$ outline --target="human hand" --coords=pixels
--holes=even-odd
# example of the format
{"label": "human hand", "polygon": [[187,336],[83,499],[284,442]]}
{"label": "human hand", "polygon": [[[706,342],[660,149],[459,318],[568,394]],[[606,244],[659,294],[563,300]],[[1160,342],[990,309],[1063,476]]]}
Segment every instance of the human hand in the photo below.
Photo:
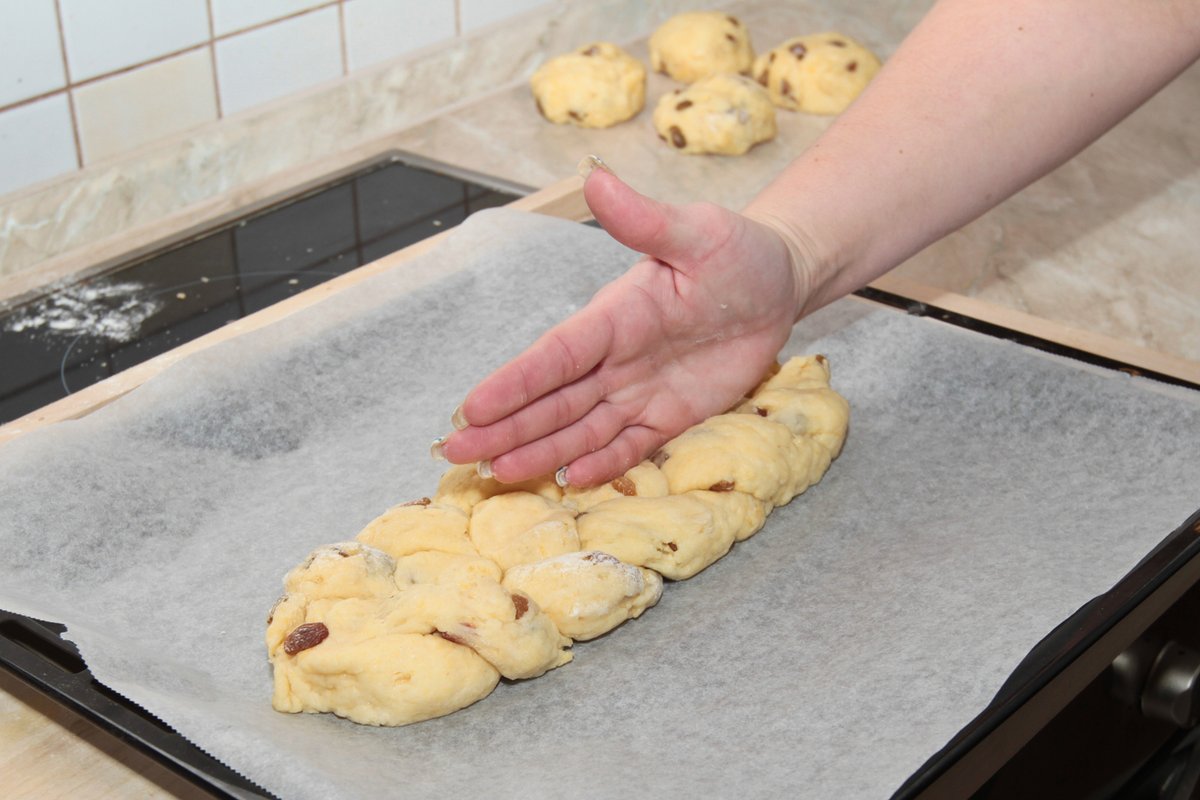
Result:
{"label": "human hand", "polygon": [[434,448],[453,463],[481,462],[480,471],[506,483],[559,471],[560,483],[589,487],[619,475],[692,424],[729,408],[761,379],[789,335],[807,291],[801,260],[774,226],[707,203],[678,206],[652,201],[601,167],[587,177],[584,197],[597,220],[614,239],[647,255],[596,294],[592,300],[474,388],[454,415],[456,431]]}

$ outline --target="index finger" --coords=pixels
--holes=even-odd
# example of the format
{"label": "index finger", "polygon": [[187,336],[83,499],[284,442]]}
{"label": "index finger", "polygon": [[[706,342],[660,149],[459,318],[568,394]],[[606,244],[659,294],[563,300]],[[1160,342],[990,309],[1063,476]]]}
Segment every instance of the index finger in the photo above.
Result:
{"label": "index finger", "polygon": [[606,315],[589,305],[542,335],[528,348],[512,360],[495,371],[469,392],[461,407],[463,417],[471,426],[484,426],[492,424],[510,415],[550,392],[576,381],[592,370],[609,352],[613,342],[612,327]]}

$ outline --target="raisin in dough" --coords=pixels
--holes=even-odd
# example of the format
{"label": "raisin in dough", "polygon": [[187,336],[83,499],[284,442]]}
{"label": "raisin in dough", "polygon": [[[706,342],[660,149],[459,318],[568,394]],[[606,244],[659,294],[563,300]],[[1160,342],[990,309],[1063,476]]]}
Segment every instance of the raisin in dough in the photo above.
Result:
{"label": "raisin in dough", "polygon": [[645,100],[646,71],[641,63],[612,43],[601,42],[582,47],[571,53],[553,58],[537,70],[531,78],[531,88],[539,111],[546,119],[559,124],[568,123],[587,128],[602,128],[611,126],[629,119],[642,110]]}
{"label": "raisin in dough", "polygon": [[287,712],[331,712],[364,724],[403,725],[452,712],[487,696],[502,678],[530,679],[571,661],[571,641],[593,639],[638,616],[660,600],[664,579],[686,580],[761,528],[769,512],[818,480],[841,448],[847,431],[849,405],[829,387],[829,362],[817,356],[793,359],[769,375],[746,401],[693,427],[665,445],[656,456],[599,488],[561,490],[549,477],[511,486],[480,478],[472,467],[453,467],[445,473],[434,496],[393,507],[365,526],[355,541],[320,547],[285,578],[285,592],[268,619],[266,643],[275,678],[274,707]]}
{"label": "raisin in dough", "polygon": [[724,74],[704,79],[683,90],[677,90],[660,98],[653,115],[653,122],[660,138],[673,148],[686,153],[707,153],[729,155],[742,155],[756,144],[772,139],[776,134],[775,109],[766,90],[747,77]]}
{"label": "raisin in dough", "polygon": [[672,17],[656,30],[648,40],[652,68],[684,83],[690,83],[720,73],[748,73],[753,64],[754,56],[748,31],[743,23],[735,17],[718,12],[686,12]]}
{"label": "raisin in dough", "polygon": [[758,57],[754,64],[753,73],[758,82],[767,88],[775,105],[785,109],[825,115],[839,114],[859,95],[881,67],[879,59],[861,44],[835,31],[792,38]]}

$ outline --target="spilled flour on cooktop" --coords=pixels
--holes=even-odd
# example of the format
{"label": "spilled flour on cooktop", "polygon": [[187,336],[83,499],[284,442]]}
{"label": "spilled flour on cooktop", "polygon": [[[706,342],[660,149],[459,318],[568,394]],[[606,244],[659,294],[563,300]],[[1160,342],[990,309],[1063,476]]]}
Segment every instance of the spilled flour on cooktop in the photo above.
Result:
{"label": "spilled flour on cooktop", "polygon": [[88,336],[126,342],[134,338],[145,320],[162,308],[162,301],[149,294],[145,285],[127,281],[115,283],[94,283],[64,287],[14,312],[5,323],[5,332],[43,331],[69,336]]}

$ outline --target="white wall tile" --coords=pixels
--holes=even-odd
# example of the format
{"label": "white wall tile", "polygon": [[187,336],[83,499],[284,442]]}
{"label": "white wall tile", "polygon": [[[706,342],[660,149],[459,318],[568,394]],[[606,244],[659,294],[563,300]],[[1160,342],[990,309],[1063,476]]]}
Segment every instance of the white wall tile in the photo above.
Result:
{"label": "white wall tile", "polygon": [[398,2],[394,0],[351,0],[344,5],[348,66],[352,70],[378,63],[455,36],[455,15],[454,0],[427,0],[423,2]]}
{"label": "white wall tile", "polygon": [[[330,0],[211,0],[215,36],[219,36],[265,22],[277,19],[327,3]],[[393,2],[407,4],[413,0],[393,0]]]}
{"label": "white wall tile", "polygon": [[5,193],[77,168],[77,163],[68,102],[65,92],[0,113],[0,194]]}
{"label": "white wall tile", "polygon": [[469,32],[501,20],[530,11],[535,8],[548,4],[548,0],[459,0],[462,27],[464,33]]}
{"label": "white wall tile", "polygon": [[230,114],[340,76],[342,72],[339,21],[336,7],[329,7],[224,39],[216,42],[217,72],[223,112]]}
{"label": "white wall tile", "polygon": [[209,48],[202,48],[91,83],[74,90],[75,108],[84,165],[132,150],[154,140],[217,119],[215,85]]}
{"label": "white wall tile", "polygon": [[77,82],[189,47],[207,40],[209,36],[208,17],[205,0],[59,0],[71,79]]}
{"label": "white wall tile", "polygon": [[0,0],[0,106],[58,89],[66,85],[54,0]]}

